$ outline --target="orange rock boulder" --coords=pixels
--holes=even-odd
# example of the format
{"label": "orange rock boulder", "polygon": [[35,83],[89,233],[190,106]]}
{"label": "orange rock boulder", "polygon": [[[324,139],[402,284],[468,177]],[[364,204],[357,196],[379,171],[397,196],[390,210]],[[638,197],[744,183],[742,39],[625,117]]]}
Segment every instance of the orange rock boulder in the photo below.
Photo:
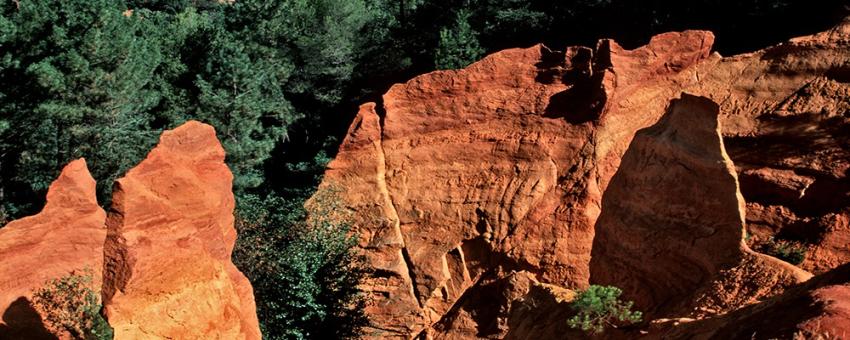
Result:
{"label": "orange rock boulder", "polygon": [[105,258],[103,295],[106,316],[115,333],[116,339],[143,339],[160,338],[183,339],[260,339],[260,334],[250,283],[230,261],[236,234],[233,223],[234,198],[231,189],[232,175],[224,162],[225,155],[212,127],[196,122],[189,122],[173,130],[164,132],[158,146],[150,152],[146,159],[117,181],[114,191],[113,205],[107,220],[108,233],[104,249]]}
{"label": "orange rock boulder", "polygon": [[0,229],[0,319],[0,339],[49,339],[53,337],[42,323],[40,315],[33,308],[30,302],[33,292],[41,287],[49,280],[65,276],[73,272],[92,271],[95,288],[100,289],[101,278],[100,269],[103,264],[103,242],[106,236],[105,213],[97,204],[94,180],[89,173],[84,160],[80,159],[69,163],[49,188],[45,206],[39,214],[13,221]]}

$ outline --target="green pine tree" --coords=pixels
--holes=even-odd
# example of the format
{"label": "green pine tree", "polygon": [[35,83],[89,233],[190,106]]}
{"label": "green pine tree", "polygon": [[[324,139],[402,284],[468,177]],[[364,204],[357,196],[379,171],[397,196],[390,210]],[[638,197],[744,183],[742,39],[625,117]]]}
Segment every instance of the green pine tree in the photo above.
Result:
{"label": "green pine tree", "polygon": [[4,4],[2,8],[2,55],[0,61],[0,109],[9,127],[4,130],[0,145],[2,188],[7,196],[7,207],[16,210],[27,207],[8,203],[26,201],[22,196],[45,190],[65,164],[73,158],[86,157],[91,171],[101,181],[100,194],[108,191],[114,178],[141,159],[155,140],[157,133],[150,128],[152,117],[148,112],[158,103],[160,95],[150,82],[163,60],[158,42],[148,38],[147,32],[152,29],[149,22],[137,15],[125,15],[123,4],[116,0],[68,0],[64,1],[22,1],[17,5]]}
{"label": "green pine tree", "polygon": [[607,286],[591,285],[588,289],[581,291],[571,303],[570,306],[576,311],[576,315],[569,319],[567,323],[570,327],[590,332],[594,334],[601,333],[607,328],[611,327],[615,328],[621,325],[637,323],[642,320],[642,313],[639,311],[632,311],[633,302],[629,301],[623,301],[619,298],[623,291],[613,286]]}
{"label": "green pine tree", "polygon": [[471,14],[468,10],[463,9],[458,12],[455,19],[454,26],[447,28],[443,28],[440,32],[440,38],[435,57],[435,65],[437,69],[456,69],[464,67],[477,60],[483,55],[484,50],[479,44],[477,37],[477,32],[470,26],[469,21]]}

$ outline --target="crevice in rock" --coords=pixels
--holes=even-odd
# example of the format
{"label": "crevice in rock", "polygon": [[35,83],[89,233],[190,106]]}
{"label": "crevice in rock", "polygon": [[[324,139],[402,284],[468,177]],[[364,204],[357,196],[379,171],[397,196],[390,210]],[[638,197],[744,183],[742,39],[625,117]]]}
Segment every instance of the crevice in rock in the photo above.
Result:
{"label": "crevice in rock", "polygon": [[[570,86],[565,90],[550,96],[549,102],[544,111],[544,117],[557,118],[563,118],[571,124],[577,125],[597,120],[606,106],[607,98],[603,85],[604,72],[595,72],[598,68],[594,50],[587,47],[574,47],[567,50],[562,57],[565,68],[557,67],[553,69],[560,71],[560,82]],[[537,64],[548,65],[542,62]],[[547,70],[548,74],[553,72]]]}
{"label": "crevice in rock", "polygon": [[381,151],[383,155],[383,146],[385,126],[385,121],[387,114],[384,104],[384,100],[382,95],[376,99],[375,104],[375,113],[378,115],[380,132]]}
{"label": "crevice in rock", "polygon": [[[456,299],[452,305],[442,316],[438,321],[430,325],[429,328],[443,329],[447,328],[452,321],[458,317],[459,311],[469,300],[476,300],[476,293],[480,294],[482,292],[478,292],[483,288],[481,284],[487,280],[494,280],[499,278],[490,271],[484,273],[474,282]],[[479,329],[484,326],[482,323],[477,323]],[[488,318],[481,317],[482,320],[487,320]]]}
{"label": "crevice in rock", "polygon": [[850,83],[850,65],[845,65],[838,67],[834,67],[828,70],[825,74],[826,78],[842,83]]}
{"label": "crevice in rock", "polygon": [[[126,241],[121,232],[124,218],[122,211],[122,200],[113,196],[113,206],[108,213],[106,221],[107,235],[104,241],[104,259],[102,271],[103,285],[102,283],[101,300],[103,305],[107,305],[118,290],[122,292],[131,278],[133,262],[129,255],[127,250]],[[115,196],[120,195],[120,184],[116,183]]]}
{"label": "crevice in rock", "polygon": [[383,100],[381,96],[375,104],[375,111],[379,118],[380,136],[378,143],[378,165],[376,182],[385,201],[391,210],[394,218],[392,222],[394,231],[402,246],[401,251],[402,258],[410,280],[410,291],[411,295],[417,302],[420,309],[424,308],[424,304],[420,297],[416,288],[417,287],[413,263],[403,234],[400,227],[400,218],[393,198],[389,191],[386,179],[386,173],[387,169],[385,155],[385,151],[383,147],[384,137],[384,124],[386,116]]}
{"label": "crevice in rock", "polygon": [[418,293],[417,288],[416,290],[417,285],[415,275],[413,271],[413,265],[408,249],[404,246],[401,250],[402,256],[405,263],[410,281],[411,287],[412,295],[417,302],[420,309],[424,309],[424,304]]}

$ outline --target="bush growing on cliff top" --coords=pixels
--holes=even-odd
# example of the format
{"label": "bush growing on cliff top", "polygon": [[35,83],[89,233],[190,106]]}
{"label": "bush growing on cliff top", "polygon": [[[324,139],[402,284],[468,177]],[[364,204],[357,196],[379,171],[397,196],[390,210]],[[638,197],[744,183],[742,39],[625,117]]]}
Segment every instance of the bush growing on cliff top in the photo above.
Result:
{"label": "bush growing on cliff top", "polygon": [[631,311],[633,304],[631,301],[625,302],[619,299],[622,292],[618,287],[608,286],[591,285],[588,289],[579,293],[571,304],[572,308],[577,311],[577,315],[568,320],[568,325],[573,328],[576,328],[593,333],[599,333],[603,332],[605,328],[640,322],[642,318],[642,313],[638,311]]}
{"label": "bush growing on cliff top", "polygon": [[55,333],[68,332],[74,339],[95,340],[111,340],[113,336],[112,329],[100,314],[101,307],[98,294],[92,289],[92,270],[88,269],[80,273],[71,273],[65,276],[48,281],[45,285],[33,293],[33,307],[42,313],[47,327]]}
{"label": "bush growing on cliff top", "polygon": [[363,313],[364,301],[356,288],[364,274],[359,258],[352,250],[355,239],[349,235],[349,224],[342,215],[333,194],[321,194],[313,200],[310,211],[303,208],[303,200],[287,200],[273,196],[262,198],[253,195],[240,200],[237,221],[239,237],[232,259],[252,282],[262,331],[266,339],[335,339],[356,338],[366,320]]}

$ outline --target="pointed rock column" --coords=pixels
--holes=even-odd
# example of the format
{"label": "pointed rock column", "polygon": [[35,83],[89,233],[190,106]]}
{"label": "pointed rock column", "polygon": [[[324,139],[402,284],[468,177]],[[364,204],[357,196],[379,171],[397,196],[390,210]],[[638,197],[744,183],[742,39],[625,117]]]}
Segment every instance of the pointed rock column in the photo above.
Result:
{"label": "pointed rock column", "polygon": [[29,304],[33,292],[44,285],[46,281],[88,269],[92,271],[95,289],[99,289],[101,281],[100,269],[103,262],[103,242],[106,236],[105,213],[97,204],[95,182],[87,168],[85,160],[79,159],[68,164],[49,188],[45,207],[39,214],[12,221],[0,230],[0,319],[0,339],[34,339],[46,334],[40,319]]}
{"label": "pointed rock column", "polygon": [[224,163],[225,153],[211,126],[191,121],[175,129],[163,133],[158,146],[150,152],[146,159],[116,182],[112,207],[107,222],[108,234],[104,249],[105,258],[103,296],[108,321],[115,328],[115,339],[260,339],[260,332],[250,283],[230,260],[236,236],[233,213],[232,174]]}
{"label": "pointed rock column", "polygon": [[652,317],[697,313],[713,313],[735,308],[781,291],[784,287],[809,278],[810,274],[786,263],[751,251],[743,242],[745,204],[739,190],[735,169],[724,148],[718,121],[719,107],[709,99],[683,94],[681,99],[673,100],[666,114],[654,125],[637,132],[602,198],[602,212],[597,222],[590,266],[592,283],[622,287],[627,298],[635,300],[638,307]]}

